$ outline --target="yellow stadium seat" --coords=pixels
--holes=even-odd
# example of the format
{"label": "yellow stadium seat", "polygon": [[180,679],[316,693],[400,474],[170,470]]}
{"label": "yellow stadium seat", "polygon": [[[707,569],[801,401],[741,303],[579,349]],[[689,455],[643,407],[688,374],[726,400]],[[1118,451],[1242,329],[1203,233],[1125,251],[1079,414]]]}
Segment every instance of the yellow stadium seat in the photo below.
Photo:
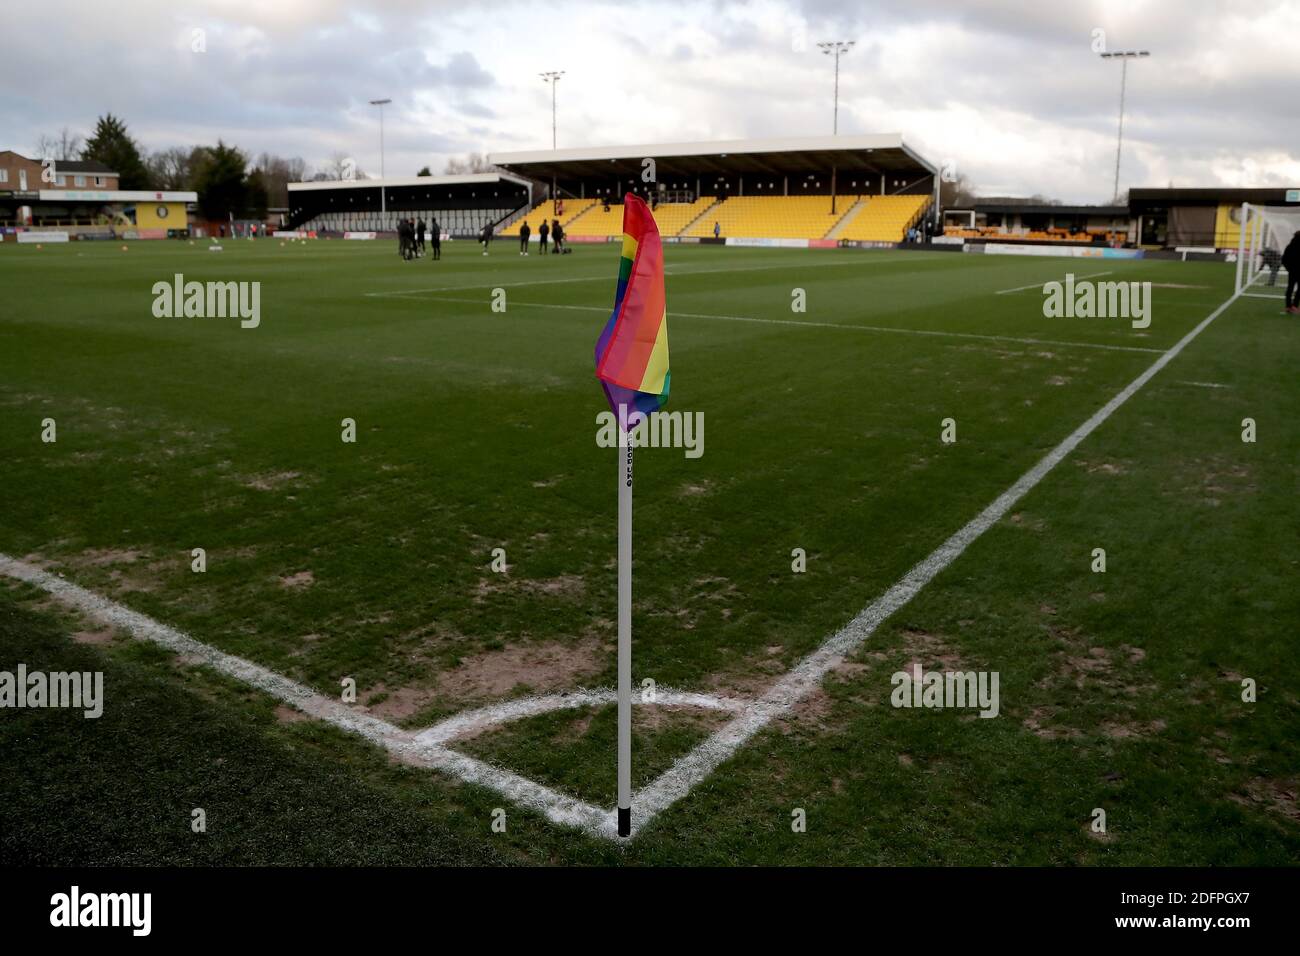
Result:
{"label": "yellow stadium seat", "polygon": [[[571,235],[617,237],[623,234],[623,204],[611,204],[607,213],[602,204],[598,203],[566,229]],[[661,236],[675,236],[688,224],[714,203],[715,197],[699,197],[693,203],[659,203],[653,213]]]}
{"label": "yellow stadium seat", "polygon": [[727,199],[693,225],[684,235],[702,237],[712,237],[715,223],[719,224],[721,237],[756,238],[824,238],[854,204],[854,197],[838,197],[835,214],[831,212],[831,197],[827,195],[808,196],[738,196]]}
{"label": "yellow stadium seat", "polygon": [[[736,196],[714,206],[715,197],[703,196],[691,203],[660,203],[654,213],[662,236],[712,237],[715,222],[720,225],[720,237],[821,239],[828,236],[861,198],[864,204],[845,224],[837,238],[865,241],[899,242],[929,204],[929,195],[883,196],[838,196],[833,214],[830,195],[805,196]],[[569,236],[616,237],[622,234],[623,204],[611,204],[606,212],[602,202],[592,199],[565,199],[562,223]],[[556,218],[553,203],[548,200],[500,231],[502,236],[516,236],[524,219],[529,220],[534,232],[544,217],[548,222]]]}
{"label": "yellow stadium seat", "polygon": [[596,204],[592,199],[566,199],[561,200],[563,213],[557,216],[554,201],[546,200],[500,230],[498,235],[502,237],[517,236],[524,221],[528,221],[533,235],[537,235],[537,230],[543,219],[549,224],[558,218],[566,231],[569,231],[569,223]]}
{"label": "yellow stadium seat", "polygon": [[889,196],[861,196],[864,204],[853,219],[848,222],[836,238],[859,241],[900,242],[905,238],[907,229],[918,221],[930,201],[930,195],[893,195]]}

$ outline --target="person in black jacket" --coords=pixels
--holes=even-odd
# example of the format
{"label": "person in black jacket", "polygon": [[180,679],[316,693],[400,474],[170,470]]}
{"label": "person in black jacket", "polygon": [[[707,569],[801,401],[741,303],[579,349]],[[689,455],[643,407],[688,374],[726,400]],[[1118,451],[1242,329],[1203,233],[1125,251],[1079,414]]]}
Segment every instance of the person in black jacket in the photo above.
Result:
{"label": "person in black jacket", "polygon": [[425,248],[426,228],[426,224],[422,217],[417,220],[415,228],[417,255],[422,256]]}
{"label": "person in black jacket", "polygon": [[550,230],[547,222],[544,218],[538,229],[540,252],[541,255],[548,255],[548,237]]}
{"label": "person in black jacket", "polygon": [[531,229],[527,221],[525,220],[519,232],[520,240],[520,256],[528,256],[528,244],[531,233]]}
{"label": "person in black jacket", "polygon": [[1300,230],[1297,230],[1282,255],[1282,264],[1287,269],[1288,277],[1286,292],[1286,311],[1291,314],[1300,314]]}
{"label": "person in black jacket", "polygon": [[430,225],[429,240],[432,254],[431,260],[436,261],[440,259],[441,243],[441,228],[435,216]]}
{"label": "person in black jacket", "polygon": [[399,243],[399,256],[405,260],[411,260],[411,247],[414,241],[413,232],[407,220],[404,218],[399,220],[396,226]]}
{"label": "person in black jacket", "polygon": [[565,234],[560,222],[558,218],[552,220],[551,235],[554,248],[554,254],[559,255],[563,253],[563,242]]}

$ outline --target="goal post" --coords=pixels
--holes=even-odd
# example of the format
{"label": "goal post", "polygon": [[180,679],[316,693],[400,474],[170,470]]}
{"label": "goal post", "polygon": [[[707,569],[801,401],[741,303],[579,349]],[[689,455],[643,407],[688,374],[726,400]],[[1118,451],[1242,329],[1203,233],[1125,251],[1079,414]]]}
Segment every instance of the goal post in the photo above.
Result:
{"label": "goal post", "polygon": [[1300,232],[1300,206],[1265,206],[1243,203],[1241,213],[1236,287],[1239,294],[1263,298],[1283,298],[1288,276],[1287,270],[1282,263],[1282,254],[1293,237]]}

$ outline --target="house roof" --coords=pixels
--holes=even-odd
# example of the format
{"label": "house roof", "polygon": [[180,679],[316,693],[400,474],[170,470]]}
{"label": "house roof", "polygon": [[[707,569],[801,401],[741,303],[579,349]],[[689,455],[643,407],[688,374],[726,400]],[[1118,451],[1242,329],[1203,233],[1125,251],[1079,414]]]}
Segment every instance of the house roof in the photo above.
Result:
{"label": "house roof", "polygon": [[107,165],[101,162],[93,160],[56,160],[56,171],[67,173],[88,173],[98,175],[110,175],[114,176],[119,175]]}

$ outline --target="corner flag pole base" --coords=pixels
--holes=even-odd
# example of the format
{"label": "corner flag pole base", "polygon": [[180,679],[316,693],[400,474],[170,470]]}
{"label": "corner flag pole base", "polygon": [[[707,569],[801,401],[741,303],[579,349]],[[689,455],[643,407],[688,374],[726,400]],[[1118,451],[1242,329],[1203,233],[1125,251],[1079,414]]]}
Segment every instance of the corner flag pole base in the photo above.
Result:
{"label": "corner flag pole base", "polygon": [[617,830],[618,836],[623,837],[630,836],[631,830],[631,811],[630,807],[626,808],[619,807],[618,810],[618,817]]}

